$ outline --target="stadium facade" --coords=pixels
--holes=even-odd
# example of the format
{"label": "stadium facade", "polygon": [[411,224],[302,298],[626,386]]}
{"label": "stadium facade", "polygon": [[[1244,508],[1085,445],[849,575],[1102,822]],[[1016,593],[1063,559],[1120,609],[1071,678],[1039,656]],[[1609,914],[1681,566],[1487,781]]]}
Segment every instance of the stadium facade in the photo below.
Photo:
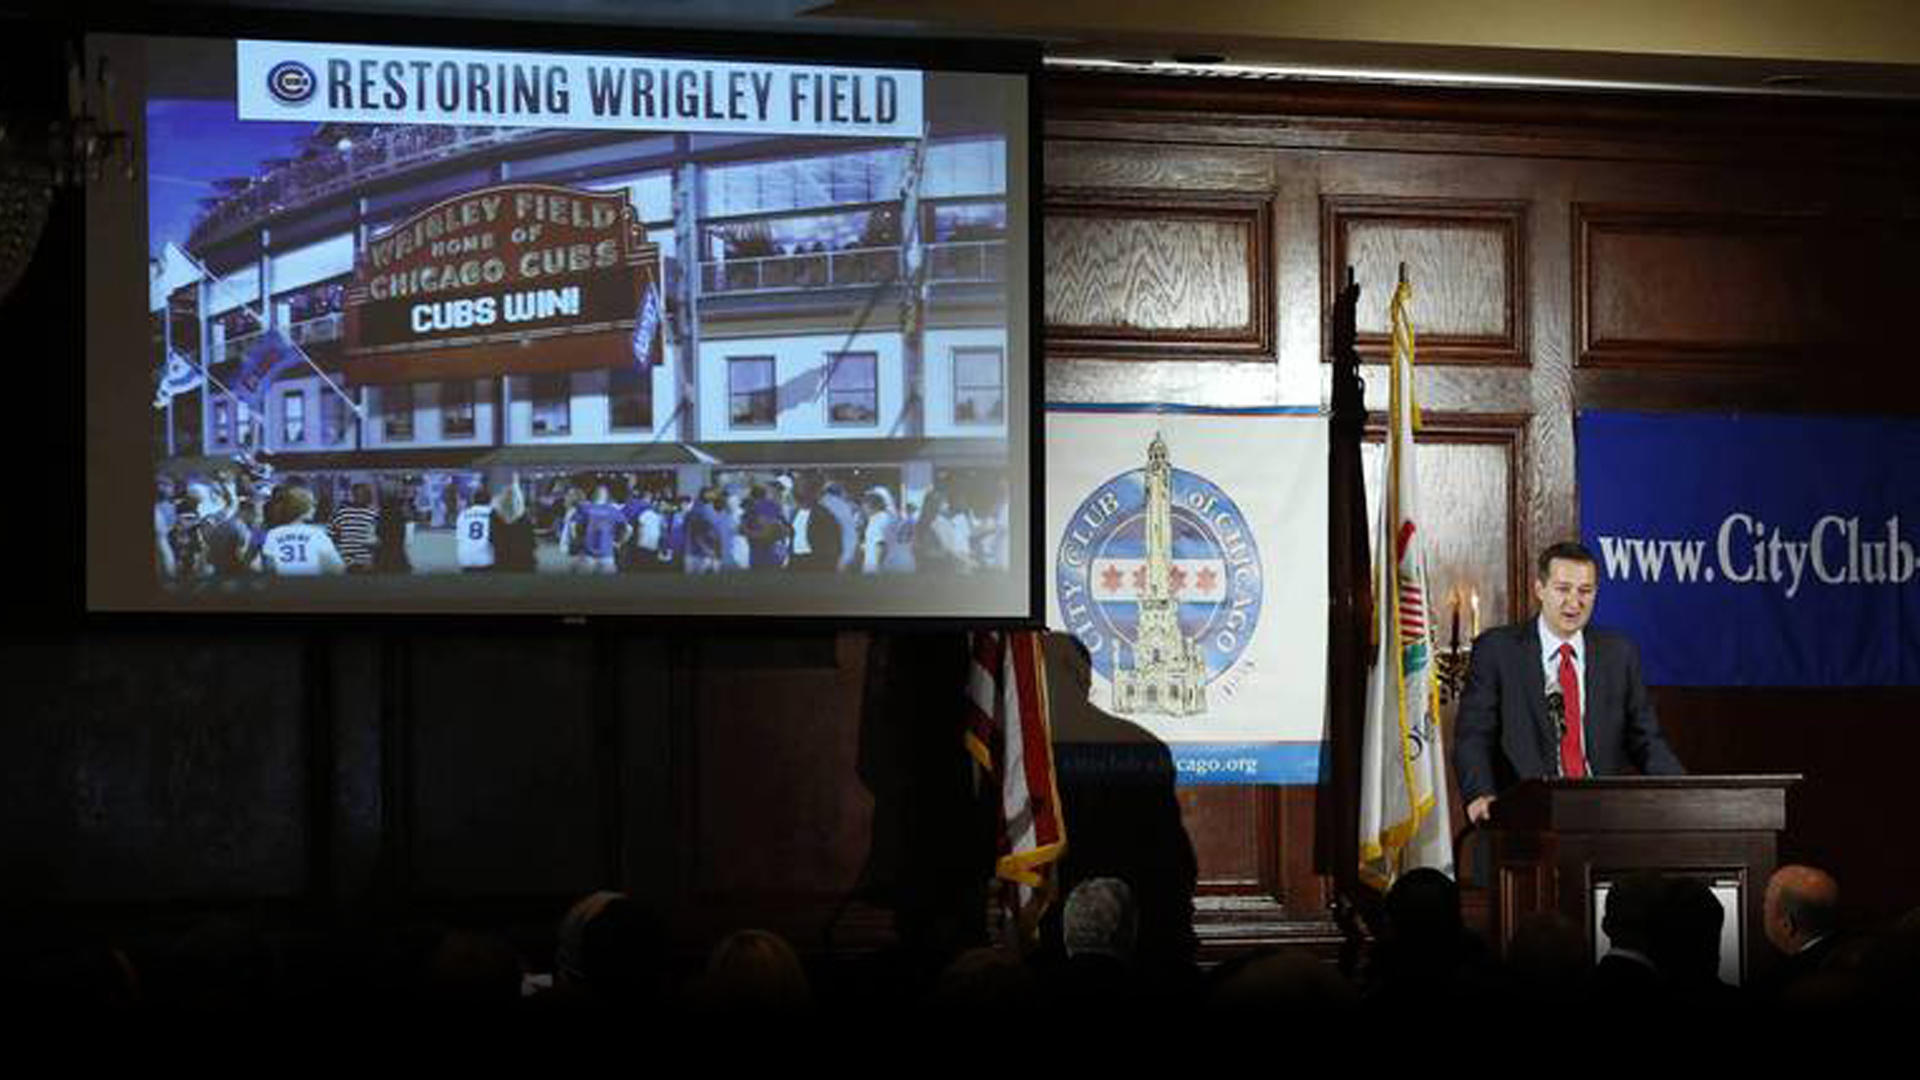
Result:
{"label": "stadium facade", "polygon": [[[321,125],[297,160],[264,160],[257,175],[224,181],[183,244],[154,251],[150,302],[156,371],[155,456],[162,472],[189,473],[210,460],[246,456],[333,485],[398,476],[439,486],[588,472],[645,476],[648,486],[687,494],[714,480],[809,469],[885,486],[912,501],[943,474],[1005,475],[1009,415],[1006,145],[999,133],[932,129],[925,140],[633,133],[491,127]],[[401,366],[369,378],[351,308],[367,296],[369,254],[397,229],[422,230],[423,216],[474,192],[538,190],[625,198],[634,241],[656,254],[659,340],[650,356],[634,326],[650,331],[648,314],[635,309],[607,333],[569,341],[529,333],[512,343],[511,362]],[[414,307],[415,328],[453,315]],[[460,346],[441,342],[437,356],[459,358]],[[564,304],[563,289],[530,297]]]}

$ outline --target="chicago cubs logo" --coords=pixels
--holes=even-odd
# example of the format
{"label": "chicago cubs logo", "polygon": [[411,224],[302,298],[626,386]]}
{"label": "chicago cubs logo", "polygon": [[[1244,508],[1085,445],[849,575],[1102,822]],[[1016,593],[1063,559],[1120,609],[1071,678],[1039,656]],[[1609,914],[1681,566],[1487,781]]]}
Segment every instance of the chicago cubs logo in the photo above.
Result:
{"label": "chicago cubs logo", "polygon": [[1263,593],[1262,567],[1250,526],[1227,492],[1198,474],[1172,467],[1163,442],[1157,436],[1149,450],[1147,467],[1115,476],[1088,494],[1068,522],[1055,557],[1055,587],[1059,608],[1069,629],[1089,647],[1097,674],[1106,681],[1106,705],[1112,712],[1192,716],[1207,713],[1209,693],[1231,693],[1234,672],[1256,631]]}
{"label": "chicago cubs logo", "polygon": [[266,81],[268,91],[277,101],[290,106],[304,106],[313,96],[317,87],[317,80],[311,68],[297,61],[288,60],[276,64],[267,72]]}

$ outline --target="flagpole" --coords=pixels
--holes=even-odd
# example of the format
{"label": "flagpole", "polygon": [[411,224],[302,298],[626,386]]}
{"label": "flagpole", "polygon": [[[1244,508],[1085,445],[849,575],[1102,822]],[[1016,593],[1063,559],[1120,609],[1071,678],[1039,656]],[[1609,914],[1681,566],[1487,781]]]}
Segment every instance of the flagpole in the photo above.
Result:
{"label": "flagpole", "polygon": [[1316,808],[1316,870],[1334,880],[1336,920],[1349,929],[1357,906],[1369,903],[1373,896],[1360,882],[1358,853],[1360,769],[1369,657],[1371,577],[1366,493],[1362,457],[1367,417],[1357,340],[1357,307],[1361,289],[1351,265],[1330,312],[1329,358],[1331,362],[1328,545],[1328,625],[1327,696],[1328,731]]}
{"label": "flagpole", "polygon": [[[170,291],[163,293],[161,377],[161,388],[165,390],[167,378],[170,373],[173,354],[172,341],[173,309],[171,295]],[[171,460],[176,454],[174,394],[168,392],[166,396],[165,419],[165,442],[166,456]]]}
{"label": "flagpole", "polygon": [[346,402],[358,420],[365,421],[366,417],[362,405],[352,396],[339,386],[328,376],[302,347],[289,336],[286,340],[297,352],[302,360],[313,370],[325,386]]}
{"label": "flagpole", "polygon": [[[364,423],[367,418],[363,406],[326,374],[299,343],[293,340],[290,334],[282,334],[283,339],[323,382],[325,386],[347,403],[357,419]],[[226,280],[213,273],[208,266],[183,247],[173,245],[182,255],[201,274],[202,278],[215,286],[226,285]],[[263,311],[256,311],[243,301],[236,306],[254,319],[265,333],[268,329]],[[204,375],[238,404],[238,398],[212,377],[208,364],[197,364]]]}

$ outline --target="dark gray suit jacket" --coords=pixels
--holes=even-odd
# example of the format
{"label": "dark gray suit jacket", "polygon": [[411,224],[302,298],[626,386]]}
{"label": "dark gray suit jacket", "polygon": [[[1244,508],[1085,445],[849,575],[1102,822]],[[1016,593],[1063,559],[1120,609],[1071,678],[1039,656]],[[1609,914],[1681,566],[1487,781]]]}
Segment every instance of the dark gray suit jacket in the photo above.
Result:
{"label": "dark gray suit jacket", "polygon": [[[1548,711],[1537,619],[1488,630],[1475,641],[1455,727],[1454,763],[1463,802],[1500,793],[1519,780],[1558,774],[1558,739]],[[1647,775],[1678,775],[1686,771],[1667,744],[1643,684],[1637,647],[1622,635],[1589,625],[1585,630],[1586,647],[1583,722],[1589,769],[1596,776],[1619,775],[1630,765]]]}

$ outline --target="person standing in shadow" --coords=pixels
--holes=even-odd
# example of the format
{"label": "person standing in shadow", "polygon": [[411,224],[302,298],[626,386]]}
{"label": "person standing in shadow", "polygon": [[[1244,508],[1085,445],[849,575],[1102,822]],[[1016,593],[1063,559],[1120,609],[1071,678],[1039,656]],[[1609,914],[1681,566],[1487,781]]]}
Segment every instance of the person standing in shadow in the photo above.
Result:
{"label": "person standing in shadow", "polygon": [[[1198,944],[1193,927],[1198,868],[1194,848],[1183,822],[1175,788],[1176,775],[1171,750],[1145,729],[1103,711],[1091,701],[1092,659],[1085,645],[1069,633],[1049,632],[1043,640],[1061,811],[1066,824],[1066,852],[1060,864],[1059,890],[1068,897],[1080,883],[1108,877],[1127,883],[1137,925],[1133,962],[1141,983],[1166,994],[1183,995],[1196,986]],[[1053,944],[1063,940],[1059,905],[1043,922],[1043,939]]]}

